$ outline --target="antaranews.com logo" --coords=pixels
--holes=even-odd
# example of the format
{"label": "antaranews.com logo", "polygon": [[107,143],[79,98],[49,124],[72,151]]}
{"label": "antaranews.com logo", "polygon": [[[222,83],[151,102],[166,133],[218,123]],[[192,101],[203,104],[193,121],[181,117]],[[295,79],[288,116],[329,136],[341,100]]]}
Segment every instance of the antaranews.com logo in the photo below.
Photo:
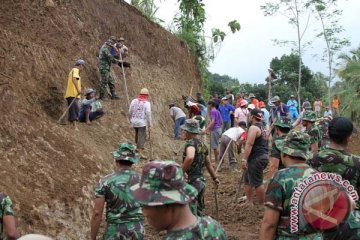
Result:
{"label": "antaranews.com logo", "polygon": [[347,180],[343,180],[341,176],[335,173],[319,172],[308,177],[300,182],[297,187],[294,188],[294,192],[290,200],[291,207],[290,211],[290,229],[292,234],[300,231],[308,224],[315,229],[322,230],[330,229],[336,226],[346,219],[352,208],[351,199],[354,201],[360,199],[354,187]]}

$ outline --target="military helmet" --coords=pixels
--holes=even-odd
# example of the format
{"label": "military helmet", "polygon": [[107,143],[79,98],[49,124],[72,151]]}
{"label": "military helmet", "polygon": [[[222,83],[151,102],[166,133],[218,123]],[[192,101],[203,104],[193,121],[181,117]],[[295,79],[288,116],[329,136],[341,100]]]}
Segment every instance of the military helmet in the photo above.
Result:
{"label": "military helmet", "polygon": [[194,187],[186,183],[184,177],[183,172],[179,164],[170,160],[161,161],[157,160],[148,163],[143,167],[141,177],[140,183],[130,188],[134,194],[134,199],[144,206],[158,206],[170,204],[186,204],[194,200],[198,193]]}
{"label": "military helmet", "polygon": [[304,112],[302,119],[303,120],[311,122],[316,122],[317,117],[315,111],[308,110]]}
{"label": "military helmet", "polygon": [[117,150],[112,152],[112,154],[113,158],[117,161],[128,161],[134,164],[135,164],[140,160],[140,156],[139,155],[136,151],[136,146],[130,143],[126,142],[122,143],[120,143]]}

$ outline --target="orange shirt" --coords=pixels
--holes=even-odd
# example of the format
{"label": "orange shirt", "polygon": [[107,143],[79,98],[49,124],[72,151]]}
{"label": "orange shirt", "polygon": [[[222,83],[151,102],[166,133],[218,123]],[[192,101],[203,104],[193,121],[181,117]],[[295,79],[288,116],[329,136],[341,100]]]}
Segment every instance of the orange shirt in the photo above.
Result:
{"label": "orange shirt", "polygon": [[332,102],[332,107],[336,109],[338,109],[340,104],[340,103],[339,99],[333,99]]}
{"label": "orange shirt", "polygon": [[257,109],[259,108],[259,100],[258,100],[255,98],[253,98],[251,103],[254,104]]}

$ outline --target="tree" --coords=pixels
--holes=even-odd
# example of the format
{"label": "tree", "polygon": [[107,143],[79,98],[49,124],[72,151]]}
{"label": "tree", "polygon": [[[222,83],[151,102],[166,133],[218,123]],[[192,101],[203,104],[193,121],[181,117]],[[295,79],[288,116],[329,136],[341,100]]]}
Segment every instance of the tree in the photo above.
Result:
{"label": "tree", "polygon": [[[274,95],[278,95],[283,99],[288,99],[293,92],[299,92],[297,83],[298,79],[298,75],[297,70],[299,57],[293,53],[288,55],[284,55],[280,58],[276,57],[271,60],[270,66],[276,74],[278,78],[273,83],[273,91]],[[320,97],[324,95],[326,91],[326,76],[320,73],[313,74],[309,68],[302,63],[301,62],[302,87],[301,85],[302,99],[307,98],[312,101],[317,97],[320,96]]]}
{"label": "tree", "polygon": [[334,77],[333,70],[334,72],[334,58],[337,53],[345,46],[349,46],[350,44],[349,40],[345,38],[338,38],[339,33],[343,32],[344,28],[339,25],[339,18],[342,14],[341,10],[337,9],[336,4],[336,0],[313,0],[309,2],[309,6],[312,6],[316,14],[316,18],[320,21],[321,25],[321,31],[317,35],[317,37],[321,37],[325,40],[326,46],[322,59],[327,62],[328,74],[328,104],[331,105],[331,83]]}
{"label": "tree", "polygon": [[[302,87],[302,60],[303,48],[310,44],[309,43],[305,43],[303,38],[305,33],[308,28],[309,23],[311,15],[311,13],[308,8],[308,1],[304,0],[278,0],[271,2],[267,2],[265,6],[261,6],[265,16],[272,16],[279,13],[286,17],[291,25],[295,26],[297,35],[297,41],[288,41],[290,40],[283,41],[279,40],[275,40],[275,43],[280,44],[296,43],[296,48],[295,52],[298,57],[298,72],[297,76],[298,80],[296,91],[298,98],[299,104],[300,102],[300,95]],[[305,24],[303,27],[303,20],[304,20]],[[299,111],[300,109],[300,104],[299,105]]]}

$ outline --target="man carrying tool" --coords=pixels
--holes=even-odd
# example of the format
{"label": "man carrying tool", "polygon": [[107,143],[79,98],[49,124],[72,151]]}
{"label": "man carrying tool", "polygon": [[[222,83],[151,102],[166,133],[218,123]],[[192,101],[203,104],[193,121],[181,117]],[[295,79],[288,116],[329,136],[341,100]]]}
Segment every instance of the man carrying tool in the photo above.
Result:
{"label": "man carrying tool", "polygon": [[111,54],[111,50],[114,49],[115,41],[114,43],[113,39],[108,39],[110,40],[106,41],[105,46],[101,47],[99,55],[99,70],[101,75],[100,88],[99,94],[100,94],[99,98],[102,100],[106,100],[106,89],[108,85],[110,90],[111,95],[111,99],[115,99],[116,100],[120,99],[115,90],[115,82],[110,73],[111,64],[114,63],[118,64],[121,62],[115,58],[116,57]]}
{"label": "man carrying tool", "polygon": [[197,216],[203,216],[203,212],[205,207],[204,195],[206,184],[204,174],[204,167],[206,167],[211,177],[216,185],[220,183],[217,177],[210,161],[208,157],[208,149],[204,143],[197,137],[201,130],[197,121],[193,119],[187,119],[184,125],[181,126],[182,132],[182,138],[186,140],[183,156],[183,160],[182,169],[184,173],[186,173],[188,179],[188,183],[194,187],[198,192],[195,200],[190,203],[190,207],[193,214]]}
{"label": "man carrying tool", "polygon": [[81,81],[80,72],[84,69],[85,61],[81,59],[80,59],[75,62],[74,66],[70,72],[68,76],[66,92],[65,93],[65,98],[67,101],[69,108],[68,120],[72,125],[74,129],[78,131],[78,129],[76,125],[76,123],[79,119],[79,104],[78,102],[81,97]]}
{"label": "man carrying tool", "polygon": [[116,151],[112,153],[117,168],[115,172],[101,179],[95,190],[95,201],[92,219],[91,220],[91,240],[96,240],[98,231],[102,220],[104,206],[106,201],[106,228],[103,239],[134,239],[141,240],[144,236],[144,218],[142,212],[140,203],[134,200],[133,194],[130,189],[132,187],[140,182],[140,176],[132,168],[133,164],[138,163],[140,159],[138,154],[135,152],[136,147],[129,143],[121,143]]}
{"label": "man carrying tool", "polygon": [[129,51],[128,47],[124,45],[125,41],[126,40],[122,37],[120,37],[115,46],[117,50],[118,54],[118,58],[120,59],[119,65],[121,68],[121,64],[124,68],[126,68],[130,67],[130,63],[125,61],[124,59],[129,55]]}
{"label": "man carrying tool", "polygon": [[210,146],[214,153],[215,158],[215,162],[219,161],[219,152],[218,148],[219,140],[221,136],[222,132],[221,129],[222,125],[222,121],[220,112],[216,109],[216,103],[212,100],[208,102],[208,106],[210,113],[210,121],[204,132],[207,134],[211,132],[210,142]]}
{"label": "man carrying tool", "polygon": [[170,115],[174,122],[175,123],[174,128],[174,136],[176,140],[180,139],[180,126],[184,124],[185,123],[186,115],[183,110],[175,105],[175,103],[173,103],[169,105],[170,111]]}
{"label": "man carrying tool", "polygon": [[176,162],[166,160],[162,161],[153,161],[145,165],[142,170],[141,179],[139,185],[135,185],[132,189],[134,193],[135,200],[141,202],[143,213],[149,224],[157,231],[166,231],[163,240],[173,240],[177,239],[186,240],[226,240],[227,236],[222,226],[216,221],[209,217],[204,217],[196,216],[190,211],[189,203],[195,199],[197,195],[196,189],[192,186],[186,183],[184,177],[181,167]]}
{"label": "man carrying tool", "polygon": [[13,208],[13,204],[12,201],[9,196],[2,192],[0,192],[0,239],[3,239],[3,237],[7,237],[4,239],[14,240],[19,238],[20,236],[16,229],[16,221],[14,212]]}
{"label": "man carrying tool", "polygon": [[148,99],[149,97],[149,92],[147,88],[142,88],[139,95],[137,98],[133,99],[130,105],[129,110],[129,119],[131,126],[135,131],[135,141],[137,145],[137,151],[142,159],[147,159],[147,156],[143,155],[142,152],[144,148],[146,137],[147,130],[150,135],[152,124],[151,109],[151,105]]}
{"label": "man carrying tool", "polygon": [[263,114],[261,110],[254,108],[250,113],[250,121],[251,125],[248,130],[244,153],[242,162],[242,166],[245,170],[244,175],[245,193],[247,200],[242,206],[253,207],[253,192],[254,188],[258,199],[259,205],[264,205],[264,200],[265,194],[263,184],[263,171],[266,167],[268,163],[268,143],[266,139],[266,133],[263,126],[261,122],[263,118]]}
{"label": "man carrying tool", "polygon": [[[229,129],[223,133],[220,139],[220,154],[219,156],[220,160],[223,158],[226,153],[226,151],[228,152],[229,160],[229,169],[232,171],[236,171],[237,165],[237,164],[234,153],[234,144],[237,144],[237,149],[241,148],[242,145],[246,138],[246,133],[244,129],[239,125]],[[246,122],[241,122],[246,125]],[[238,124],[240,123],[235,123]]]}

